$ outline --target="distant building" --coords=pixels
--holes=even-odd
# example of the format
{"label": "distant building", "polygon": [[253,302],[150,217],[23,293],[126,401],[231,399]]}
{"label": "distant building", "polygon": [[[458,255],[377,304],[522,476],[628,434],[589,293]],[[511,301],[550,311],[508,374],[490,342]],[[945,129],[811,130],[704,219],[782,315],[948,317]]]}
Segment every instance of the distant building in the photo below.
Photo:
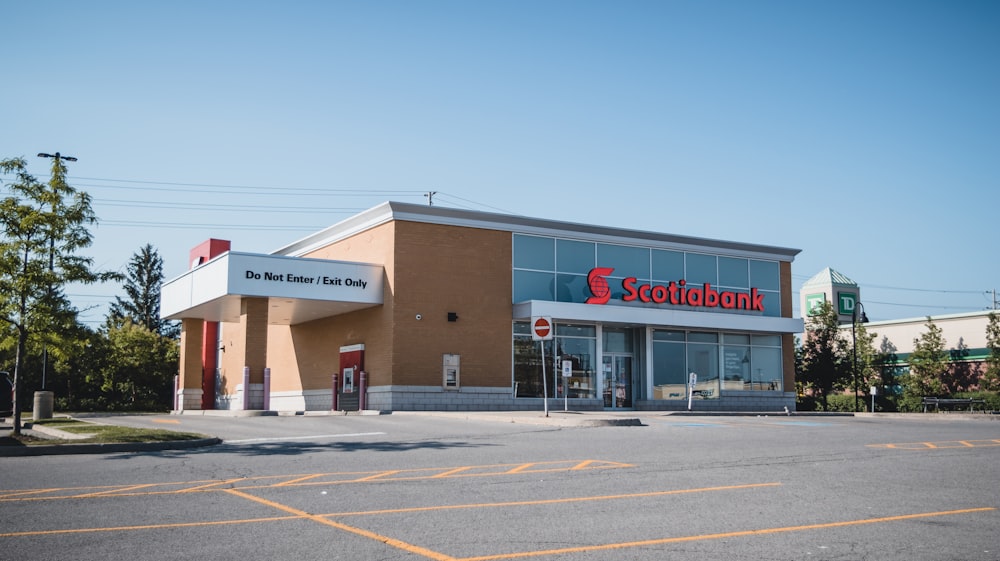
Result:
{"label": "distant building", "polygon": [[[876,353],[888,356],[889,361],[899,374],[908,372],[908,360],[915,347],[915,341],[928,331],[926,325],[929,319],[942,331],[946,351],[949,355],[953,372],[958,382],[958,387],[948,389],[952,391],[970,391],[978,389],[978,382],[985,369],[985,362],[989,354],[986,337],[986,331],[991,310],[973,312],[867,322],[863,325],[868,333],[876,334],[873,344]],[[834,304],[843,328],[849,339],[853,314],[856,309],[860,320],[864,307],[860,294],[860,287],[848,277],[830,268],[826,268],[803,284],[800,293],[801,309],[806,320],[824,302],[828,301]]]}

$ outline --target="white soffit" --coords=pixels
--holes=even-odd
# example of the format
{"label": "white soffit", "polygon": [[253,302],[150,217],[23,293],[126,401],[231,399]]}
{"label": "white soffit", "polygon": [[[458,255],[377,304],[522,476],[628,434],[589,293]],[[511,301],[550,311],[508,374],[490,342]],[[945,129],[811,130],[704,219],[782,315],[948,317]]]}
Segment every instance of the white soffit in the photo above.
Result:
{"label": "white soffit", "polygon": [[293,325],[383,304],[383,266],[371,264],[244,253],[228,252],[164,284],[161,290],[161,318],[174,320],[196,318],[208,321],[236,322],[240,320],[242,298],[266,298],[268,302],[268,323],[280,325]]}

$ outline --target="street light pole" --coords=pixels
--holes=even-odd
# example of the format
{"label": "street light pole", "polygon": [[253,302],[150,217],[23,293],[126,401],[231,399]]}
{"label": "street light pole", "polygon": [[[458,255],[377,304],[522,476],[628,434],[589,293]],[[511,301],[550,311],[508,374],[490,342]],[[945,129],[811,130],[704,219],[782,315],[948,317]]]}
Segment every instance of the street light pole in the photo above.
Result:
{"label": "street light pole", "polygon": [[[859,402],[858,367],[856,341],[856,325],[859,321],[862,323],[868,323],[868,319],[864,311],[864,307],[860,301],[856,301],[852,313],[852,339],[854,384],[855,402],[855,412],[859,412]],[[862,308],[860,318],[858,316],[858,307]]]}
{"label": "street light pole", "polygon": [[[49,184],[53,186],[53,194],[57,195],[58,192],[55,186],[55,181],[57,181],[57,176],[66,174],[62,161],[76,162],[78,158],[70,156],[63,156],[58,151],[53,154],[43,153],[38,153],[37,156],[43,158],[49,158],[53,159],[52,177]],[[45,391],[46,385],[47,361],[47,347],[43,342],[42,380],[41,389]],[[54,237],[50,237],[49,273],[54,273]],[[55,205],[55,196],[52,205],[53,214],[56,210]],[[49,295],[51,298],[52,289],[51,284],[49,287]]]}

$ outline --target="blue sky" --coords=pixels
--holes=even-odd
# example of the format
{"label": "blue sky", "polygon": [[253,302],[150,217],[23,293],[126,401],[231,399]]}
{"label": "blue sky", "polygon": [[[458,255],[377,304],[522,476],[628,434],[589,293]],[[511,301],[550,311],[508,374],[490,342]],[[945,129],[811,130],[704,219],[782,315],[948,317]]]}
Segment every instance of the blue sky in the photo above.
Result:
{"label": "blue sky", "polygon": [[[996,216],[1000,153],[1000,3],[992,1],[487,1],[87,2],[6,0],[0,43],[6,70],[1,96],[0,157],[27,156],[33,173],[46,181],[50,164],[34,154],[57,151],[80,158],[70,165],[70,183],[92,195],[99,222],[89,254],[102,269],[121,270],[144,243],[152,243],[164,258],[167,278],[185,271],[188,250],[209,237],[230,239],[236,251],[267,252],[386,200],[425,203],[429,190],[440,205],[802,249],[792,266],[797,314],[799,285],[828,266],[859,282],[867,315],[876,320],[984,310],[1000,286]],[[109,285],[71,290],[86,319],[96,325],[118,287]]]}

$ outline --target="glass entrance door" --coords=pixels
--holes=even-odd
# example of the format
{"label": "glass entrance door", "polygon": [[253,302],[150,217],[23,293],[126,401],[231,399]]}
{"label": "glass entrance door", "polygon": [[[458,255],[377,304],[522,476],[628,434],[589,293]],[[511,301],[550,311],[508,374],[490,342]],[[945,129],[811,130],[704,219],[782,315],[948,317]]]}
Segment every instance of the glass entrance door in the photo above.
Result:
{"label": "glass entrance door", "polygon": [[603,357],[603,387],[604,407],[608,409],[633,408],[632,385],[632,368],[633,356],[626,354],[605,353]]}

